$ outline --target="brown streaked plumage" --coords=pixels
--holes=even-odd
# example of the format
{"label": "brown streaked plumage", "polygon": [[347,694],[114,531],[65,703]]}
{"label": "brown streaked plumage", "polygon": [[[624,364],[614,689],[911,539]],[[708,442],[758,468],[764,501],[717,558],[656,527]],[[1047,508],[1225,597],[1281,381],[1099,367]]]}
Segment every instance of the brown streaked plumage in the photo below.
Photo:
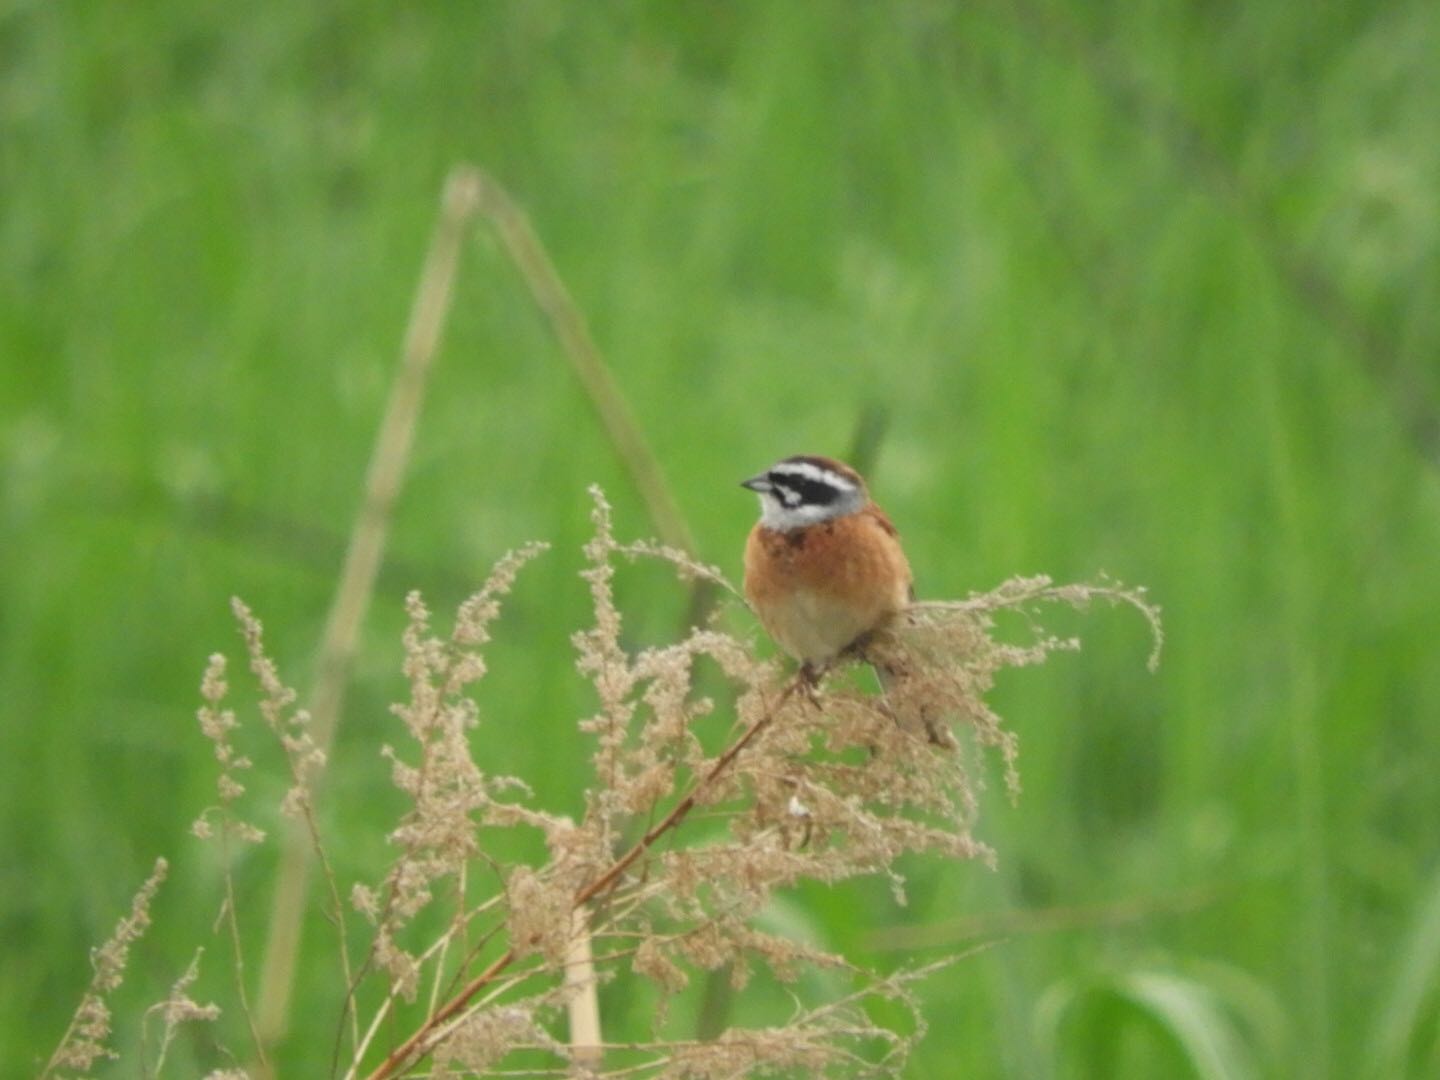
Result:
{"label": "brown streaked plumage", "polygon": [[911,571],[892,522],[869,498],[862,478],[850,467],[826,457],[789,457],[744,484],[761,495],[762,519],[750,532],[745,553],[745,594],[764,627],[784,650],[811,668],[828,663],[866,635],[886,625],[912,598]]}

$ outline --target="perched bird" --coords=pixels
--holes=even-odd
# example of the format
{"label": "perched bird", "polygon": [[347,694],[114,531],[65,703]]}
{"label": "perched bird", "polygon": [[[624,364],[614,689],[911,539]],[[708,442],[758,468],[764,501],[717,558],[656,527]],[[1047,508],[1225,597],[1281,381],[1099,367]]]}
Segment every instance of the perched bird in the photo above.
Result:
{"label": "perched bird", "polygon": [[855,470],[836,460],[819,456],[792,456],[741,484],[759,495],[762,516],[750,533],[745,552],[744,592],[765,629],[785,651],[801,662],[803,671],[811,677],[847,651],[859,651],[868,635],[885,626],[913,599],[912,574],[893,523],[870,498],[863,480]]}

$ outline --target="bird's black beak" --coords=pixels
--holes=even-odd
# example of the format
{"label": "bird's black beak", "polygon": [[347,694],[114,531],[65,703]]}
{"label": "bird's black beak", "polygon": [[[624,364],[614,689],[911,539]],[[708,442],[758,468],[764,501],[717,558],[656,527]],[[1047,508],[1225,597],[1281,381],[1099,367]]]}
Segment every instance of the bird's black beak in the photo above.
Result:
{"label": "bird's black beak", "polygon": [[740,486],[759,493],[767,492],[773,490],[773,486],[767,474],[761,474],[743,481]]}

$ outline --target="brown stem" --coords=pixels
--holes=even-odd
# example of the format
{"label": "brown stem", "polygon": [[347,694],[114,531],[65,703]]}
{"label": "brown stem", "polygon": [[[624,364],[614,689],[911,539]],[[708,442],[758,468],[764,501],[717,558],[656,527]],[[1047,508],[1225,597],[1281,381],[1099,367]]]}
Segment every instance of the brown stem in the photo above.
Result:
{"label": "brown stem", "polygon": [[586,903],[611,887],[628,868],[651,848],[660,837],[679,824],[695,805],[700,795],[730,764],[747,745],[770,724],[781,705],[793,694],[798,682],[793,679],[786,687],[775,704],[720,756],[705,775],[685,797],[681,799],[661,821],[653,827],[628,851],[599,877],[578,891],[572,903],[577,907]]}
{"label": "brown stem", "polygon": [[[685,797],[680,800],[661,821],[649,830],[623,855],[597,877],[577,891],[572,901],[572,912],[614,887],[626,870],[647,852],[660,837],[680,824],[696,804],[700,796],[773,721],[779,710],[801,684],[798,675],[786,685],[777,699],[732,745],[725,750]],[[476,995],[520,957],[512,945],[428,1019],[369,1075],[365,1080],[385,1080],[428,1053],[431,1048],[425,1044],[438,1028],[464,1010]]]}
{"label": "brown stem", "polygon": [[370,1074],[367,1080],[379,1080],[396,1075],[399,1070],[407,1065],[412,1057],[417,1059],[428,1053],[430,1048],[421,1046],[436,1029],[462,1011],[477,992],[510,966],[519,956],[511,947],[474,979],[458,994],[429,1018],[403,1043],[388,1055],[378,1068]]}

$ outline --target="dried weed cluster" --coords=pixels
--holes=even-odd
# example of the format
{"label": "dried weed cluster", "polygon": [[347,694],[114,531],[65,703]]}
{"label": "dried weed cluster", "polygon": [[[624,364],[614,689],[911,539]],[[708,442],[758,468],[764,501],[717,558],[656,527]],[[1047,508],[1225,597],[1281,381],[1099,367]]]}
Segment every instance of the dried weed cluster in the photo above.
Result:
{"label": "dried weed cluster", "polygon": [[[617,542],[604,496],[593,488],[595,533],[584,552],[595,623],[574,636],[579,671],[594,687],[597,707],[577,728],[592,745],[593,777],[578,821],[535,808],[522,781],[487,774],[472,687],[487,673],[484,651],[503,598],[541,544],[508,555],[442,634],[418,594],[410,595],[404,644],[409,700],[394,709],[410,741],[384,753],[411,808],[389,837],[398,854],[381,883],[353,885],[348,904],[369,926],[363,959],[343,957],[347,1032],[315,1031],[312,1038],[337,1041],[336,1074],[465,1076],[518,1067],[530,1075],[733,1077],[758,1074],[894,1075],[925,1026],[910,986],[923,971],[885,978],[856,968],[843,957],[768,930],[762,916],[775,893],[805,880],[834,883],[859,875],[883,874],[903,901],[897,858],[911,851],[992,862],[994,853],[973,835],[979,779],[973,756],[988,747],[999,753],[1011,792],[1018,792],[1016,739],[984,701],[998,671],[1039,661],[1074,642],[1039,634],[1022,646],[996,640],[993,615],[1048,600],[1081,605],[1098,598],[1135,604],[1159,628],[1141,593],[1110,585],[1054,588],[1047,579],[1015,580],[962,603],[918,604],[867,652],[899,675],[883,694],[860,688],[851,671],[834,672],[813,689],[727,632],[701,627],[674,644],[633,653],[626,649],[613,584],[617,562],[650,557],[732,590],[717,571],[658,544]],[[286,751],[294,783],[285,808],[304,821],[323,860],[325,848],[310,809],[322,757],[305,732],[306,716],[265,656],[258,621],[236,605],[267,723]],[[764,1028],[729,1028],[710,1038],[672,1038],[664,1004],[703,976],[720,971],[739,992],[757,983],[786,986],[792,1006]],[[227,842],[261,837],[234,812],[247,762],[230,744],[235,715],[222,708],[224,660],[215,658],[205,676],[200,720],[220,763],[219,802],[196,830]],[[643,1042],[605,1043],[594,1006],[617,980],[646,980],[661,1003],[652,1035]],[[50,1070],[86,1068],[104,1052],[103,996],[119,979],[107,949],[98,955],[96,982]],[[488,829],[538,829],[546,855],[527,865],[495,865],[484,844]],[[826,968],[850,988],[826,1000],[804,1000],[802,972]],[[865,1005],[874,997],[899,1002],[913,1017],[902,1031],[875,1024]],[[120,962],[158,880],[151,879],[119,936]],[[237,963],[238,1007],[247,1010],[232,896],[226,904]],[[346,938],[340,890],[326,862],[335,920]],[[560,721],[544,720],[551,738],[562,738]],[[198,1005],[182,1019],[213,1017]]]}

